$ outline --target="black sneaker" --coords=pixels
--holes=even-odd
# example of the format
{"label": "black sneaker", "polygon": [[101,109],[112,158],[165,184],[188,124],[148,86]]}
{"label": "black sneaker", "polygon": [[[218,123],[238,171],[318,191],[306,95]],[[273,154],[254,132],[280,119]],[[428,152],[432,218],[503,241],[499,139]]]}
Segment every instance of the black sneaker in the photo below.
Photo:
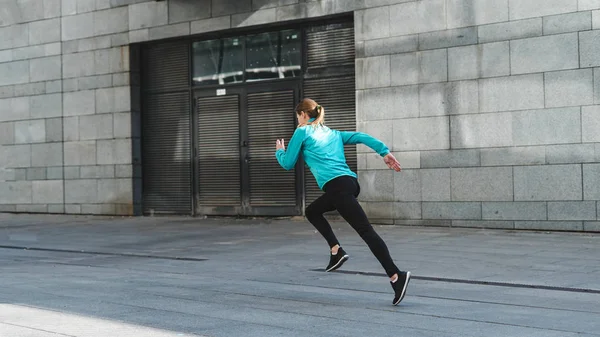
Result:
{"label": "black sneaker", "polygon": [[349,257],[349,255],[340,247],[336,255],[331,254],[330,259],[329,265],[326,268],[326,272],[329,272],[337,269],[342,266],[342,265]]}
{"label": "black sneaker", "polygon": [[399,304],[405,296],[407,287],[410,280],[411,273],[409,271],[405,272],[399,272],[397,281],[393,283],[390,281],[391,285],[394,290],[395,294],[393,301],[393,305],[395,306]]}

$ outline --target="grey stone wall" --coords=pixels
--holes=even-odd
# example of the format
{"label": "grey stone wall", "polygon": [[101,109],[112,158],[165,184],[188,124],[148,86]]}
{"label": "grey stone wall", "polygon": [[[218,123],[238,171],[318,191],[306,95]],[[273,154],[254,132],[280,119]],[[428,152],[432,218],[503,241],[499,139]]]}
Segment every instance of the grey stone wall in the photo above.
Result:
{"label": "grey stone wall", "polygon": [[139,184],[137,162],[132,159],[139,135],[132,123],[132,102],[130,77],[129,44],[242,27],[353,12],[356,32],[357,127],[387,142],[402,164],[405,172],[399,174],[388,171],[378,156],[359,145],[359,174],[363,192],[360,199],[374,222],[477,227],[592,230],[600,228],[600,0],[181,0],[159,1],[135,0],[0,0],[0,77],[0,209],[10,211],[130,214],[135,184]]}

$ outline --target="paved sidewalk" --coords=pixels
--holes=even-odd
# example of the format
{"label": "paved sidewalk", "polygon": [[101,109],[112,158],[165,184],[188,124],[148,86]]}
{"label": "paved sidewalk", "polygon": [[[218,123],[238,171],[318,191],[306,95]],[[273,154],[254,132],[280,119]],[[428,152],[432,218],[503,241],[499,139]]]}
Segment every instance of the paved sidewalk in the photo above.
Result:
{"label": "paved sidewalk", "polygon": [[351,258],[339,272],[325,273],[323,269],[328,261],[328,249],[324,241],[306,221],[276,220],[198,219],[182,217],[134,218],[0,214],[0,337],[18,337],[223,336],[436,336],[510,336],[545,337],[600,336],[600,235],[585,233],[559,233],[389,226],[376,226],[400,268],[411,270],[414,274],[404,301],[397,308],[391,305],[393,294],[381,267],[355,232],[346,223],[335,223],[334,230]]}

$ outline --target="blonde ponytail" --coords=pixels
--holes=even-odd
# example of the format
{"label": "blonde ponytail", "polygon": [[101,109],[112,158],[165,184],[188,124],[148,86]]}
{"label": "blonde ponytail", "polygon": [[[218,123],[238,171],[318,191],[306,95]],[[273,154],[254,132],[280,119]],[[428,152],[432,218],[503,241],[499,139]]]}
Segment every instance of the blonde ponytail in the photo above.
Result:
{"label": "blonde ponytail", "polygon": [[320,125],[324,125],[325,111],[325,109],[320,105],[318,105],[315,107],[316,117],[315,121],[312,122],[313,127],[316,127]]}

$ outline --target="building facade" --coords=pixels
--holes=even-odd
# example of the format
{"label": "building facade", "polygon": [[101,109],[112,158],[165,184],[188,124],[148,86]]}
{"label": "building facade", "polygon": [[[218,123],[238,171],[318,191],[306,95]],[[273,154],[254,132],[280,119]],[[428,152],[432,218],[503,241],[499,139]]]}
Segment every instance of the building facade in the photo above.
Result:
{"label": "building facade", "polygon": [[0,0],[0,212],[130,215],[157,214],[301,216],[305,205],[320,194],[302,161],[292,172],[281,169],[274,158],[275,138],[289,138],[295,129],[293,107],[303,96],[317,99],[326,109],[326,123],[335,128],[368,132],[385,142],[401,162],[404,172],[395,174],[384,165],[381,158],[363,145],[346,147],[350,166],[358,171],[362,191],[359,199],[374,222],[390,224],[589,231],[600,231],[600,0],[83,0]]}

